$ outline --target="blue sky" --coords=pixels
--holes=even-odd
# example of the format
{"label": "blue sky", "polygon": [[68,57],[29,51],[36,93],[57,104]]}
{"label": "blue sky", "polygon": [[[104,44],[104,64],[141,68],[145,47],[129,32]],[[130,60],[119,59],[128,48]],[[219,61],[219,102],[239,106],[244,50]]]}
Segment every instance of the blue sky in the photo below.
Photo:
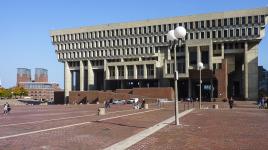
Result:
{"label": "blue sky", "polygon": [[[10,87],[16,85],[16,68],[20,67],[24,67],[32,69],[32,75],[35,67],[42,67],[48,69],[49,81],[58,82],[63,88],[63,64],[57,61],[54,49],[52,46],[49,34],[49,30],[93,25],[111,23],[133,21],[148,19],[160,18],[195,14],[226,11],[231,10],[244,9],[262,7],[268,7],[268,0],[130,0],[56,0],[6,0],[0,2],[0,78],[4,87]],[[268,64],[267,54],[268,46],[268,38],[266,36],[261,43],[259,49],[259,65],[263,65],[268,70]]]}

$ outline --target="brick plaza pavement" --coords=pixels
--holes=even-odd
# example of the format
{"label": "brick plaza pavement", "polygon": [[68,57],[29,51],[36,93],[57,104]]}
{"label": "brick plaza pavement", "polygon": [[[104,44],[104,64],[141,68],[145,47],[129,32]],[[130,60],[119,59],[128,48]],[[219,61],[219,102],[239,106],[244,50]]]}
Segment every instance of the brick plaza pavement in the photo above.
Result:
{"label": "brick plaza pavement", "polygon": [[[133,110],[131,105],[113,105],[106,116],[96,116],[98,105],[75,105],[65,106],[61,105],[43,106],[20,106],[12,107],[12,113],[6,116],[0,115],[0,149],[37,150],[47,149],[51,150],[76,149],[103,149],[134,135],[174,115],[174,108],[173,103],[164,105],[160,110],[156,105],[150,105],[148,110]],[[257,110],[251,103],[242,102],[238,102],[235,109],[229,110],[227,104],[219,102],[220,110],[205,109],[205,110],[197,110],[180,119],[182,126],[178,128],[173,125],[169,125],[141,141],[128,149],[223,149],[262,149],[267,146],[265,138],[267,139],[267,110]],[[193,107],[192,103],[180,103],[180,111]],[[211,108],[212,103],[203,103],[205,107]],[[196,108],[199,103],[195,103]]]}
{"label": "brick plaza pavement", "polygon": [[186,116],[181,119],[182,126],[178,128],[173,125],[170,125],[162,129],[138,143],[129,148],[130,150],[145,149],[156,149],[154,150],[172,149],[177,150],[175,149],[200,150],[268,150],[268,110],[263,110],[257,109],[253,102],[236,102],[235,109],[229,110],[227,104],[220,104],[220,108],[224,108],[219,110],[211,109],[197,110]]}

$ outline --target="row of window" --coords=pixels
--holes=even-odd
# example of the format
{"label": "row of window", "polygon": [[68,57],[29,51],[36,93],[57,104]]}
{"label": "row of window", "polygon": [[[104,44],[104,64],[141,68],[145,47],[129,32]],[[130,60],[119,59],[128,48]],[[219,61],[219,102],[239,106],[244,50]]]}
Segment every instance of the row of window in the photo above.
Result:
{"label": "row of window", "polygon": [[[69,50],[78,49],[99,48],[110,47],[123,46],[141,44],[162,43],[167,42],[167,39],[165,35],[161,35],[163,36],[155,36],[131,38],[124,39],[110,40],[95,41],[89,42],[82,42],[63,44],[58,44],[57,46],[57,50]],[[227,29],[217,30],[216,30],[204,32],[193,32],[187,33],[186,38],[187,39],[195,39],[216,38],[220,38],[237,37],[246,36],[259,35],[259,27],[250,27],[246,28]]]}
{"label": "row of window", "polygon": [[62,53],[58,53],[58,59],[62,59],[79,58],[94,57],[98,57],[115,56],[119,56],[126,55],[124,56],[132,55],[149,54],[154,54],[155,52],[155,47],[139,47],[141,48],[136,48],[120,49],[104,50],[88,51],[70,52]]}
{"label": "row of window", "polygon": [[174,29],[178,26],[183,26],[187,29],[193,29],[206,28],[217,27],[238,25],[253,24],[265,23],[265,17],[266,16],[263,15],[259,16],[248,16],[231,18],[217,19],[213,20],[197,21],[192,22],[176,23],[172,24],[156,25],[151,26],[139,27],[120,29],[109,30],[99,31],[87,32],[83,33],[69,34],[62,35],[52,36],[52,42],[57,42],[79,40],[91,39],[109,37],[115,37],[129,35],[147,34],[161,32],[167,32],[172,29]]}
{"label": "row of window", "polygon": [[112,40],[92,41],[88,42],[82,42],[63,44],[57,44],[57,50],[67,50],[78,49],[97,48],[111,47],[122,46],[135,45],[140,44],[159,43],[163,43],[167,41],[166,36],[164,35],[160,36],[158,36],[142,37],[131,38]]}
{"label": "row of window", "polygon": [[186,35],[186,39],[197,39],[214,38],[223,38],[236,37],[253,36],[258,36],[259,34],[259,28],[257,27],[250,27],[248,28],[244,28],[228,29],[216,30],[204,32],[191,32]]}
{"label": "row of window", "polygon": [[[147,74],[148,77],[152,76],[153,77],[155,72],[154,67],[154,65],[152,64],[147,64],[145,65],[136,65],[137,71],[137,75],[140,79],[140,76],[142,79],[144,75],[144,71],[146,68]],[[118,78],[124,78],[125,69],[124,66],[117,66],[118,74]],[[133,78],[134,74],[134,66],[130,65],[128,65],[127,68],[127,74],[129,78]],[[111,79],[115,78],[115,66],[110,66],[108,67],[110,76]]]}

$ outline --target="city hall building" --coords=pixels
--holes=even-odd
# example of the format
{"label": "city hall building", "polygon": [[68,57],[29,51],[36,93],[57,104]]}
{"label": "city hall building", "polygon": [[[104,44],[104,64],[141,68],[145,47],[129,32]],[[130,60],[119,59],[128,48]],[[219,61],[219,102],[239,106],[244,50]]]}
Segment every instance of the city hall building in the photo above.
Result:
{"label": "city hall building", "polygon": [[[69,29],[55,30],[51,31],[51,37],[59,62],[64,63],[64,84],[65,96],[68,97],[70,91],[105,90],[126,89],[141,87],[174,87],[174,58],[177,57],[177,67],[179,74],[178,89],[180,98],[191,97],[195,98],[199,96],[199,72],[197,69],[198,62],[202,62],[205,67],[202,71],[202,97],[207,99],[214,98],[224,98],[231,96],[239,98],[254,99],[258,98],[258,46],[265,33],[265,26],[268,21],[268,8],[260,8],[256,9],[243,10],[215,13],[147,20],[134,22],[107,24]],[[175,57],[166,35],[169,30],[175,29],[178,25],[186,28],[187,34],[182,43],[182,47],[176,48],[177,54]]]}

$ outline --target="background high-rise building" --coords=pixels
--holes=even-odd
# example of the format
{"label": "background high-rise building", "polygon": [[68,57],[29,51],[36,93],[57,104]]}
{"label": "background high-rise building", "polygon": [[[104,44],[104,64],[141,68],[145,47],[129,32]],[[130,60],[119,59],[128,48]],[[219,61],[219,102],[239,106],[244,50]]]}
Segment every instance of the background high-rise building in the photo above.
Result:
{"label": "background high-rise building", "polygon": [[26,68],[17,68],[17,85],[21,82],[31,82],[31,70]]}
{"label": "background high-rise building", "polygon": [[47,69],[39,68],[35,68],[35,82],[48,82],[48,70]]}
{"label": "background high-rise building", "polygon": [[18,68],[17,71],[18,71],[17,76],[17,85],[23,87],[28,90],[28,96],[32,98],[32,99],[43,100],[53,100],[54,98],[54,91],[58,91],[61,90],[58,83],[52,83],[48,82],[48,71],[47,69],[39,68],[35,68],[35,80],[32,81],[31,78],[31,70],[26,68]]}

